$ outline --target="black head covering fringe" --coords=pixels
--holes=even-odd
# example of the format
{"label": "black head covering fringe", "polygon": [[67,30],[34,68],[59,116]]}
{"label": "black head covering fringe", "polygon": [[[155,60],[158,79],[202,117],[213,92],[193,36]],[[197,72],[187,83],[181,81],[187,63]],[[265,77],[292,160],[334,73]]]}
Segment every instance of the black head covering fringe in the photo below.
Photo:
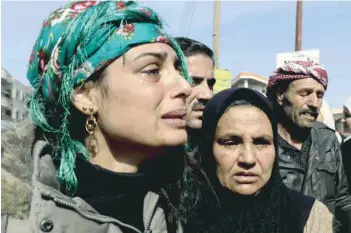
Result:
{"label": "black head covering fringe", "polygon": [[[267,100],[261,93],[245,88],[232,88],[223,91],[214,96],[207,105],[204,111],[203,118],[202,134],[204,139],[200,146],[200,150],[201,162],[205,170],[217,193],[220,203],[221,208],[215,204],[205,203],[199,209],[198,216],[188,226],[185,232],[246,233],[302,233],[303,229],[308,217],[309,213],[302,213],[301,208],[297,207],[293,195],[288,195],[290,191],[282,182],[279,173],[276,160],[273,168],[272,175],[269,181],[257,195],[253,195],[247,196],[235,194],[225,188],[220,184],[216,175],[216,163],[214,158],[212,149],[216,130],[218,122],[226,110],[228,106],[237,100],[245,100],[265,113],[270,120],[274,136],[274,144],[277,158],[277,123],[270,104]],[[312,206],[313,200],[307,203]]]}

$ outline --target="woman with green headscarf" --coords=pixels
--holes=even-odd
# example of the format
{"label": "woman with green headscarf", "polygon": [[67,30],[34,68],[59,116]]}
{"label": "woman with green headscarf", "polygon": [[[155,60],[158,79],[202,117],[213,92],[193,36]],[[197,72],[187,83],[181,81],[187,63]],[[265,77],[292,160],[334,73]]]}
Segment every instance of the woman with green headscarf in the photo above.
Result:
{"label": "woman with green headscarf", "polygon": [[186,113],[185,99],[191,92],[183,54],[172,38],[163,30],[162,23],[155,12],[134,2],[110,1],[99,2],[93,1],[71,2],[52,13],[44,23],[31,56],[27,76],[33,87],[33,93],[29,103],[30,116],[36,127],[36,141],[33,146],[34,169],[33,180],[34,191],[31,206],[31,227],[36,232],[182,232],[180,223],[184,223],[192,194],[186,190],[195,190],[195,170],[190,168],[188,159],[185,155],[185,144],[187,137],[184,117]]}

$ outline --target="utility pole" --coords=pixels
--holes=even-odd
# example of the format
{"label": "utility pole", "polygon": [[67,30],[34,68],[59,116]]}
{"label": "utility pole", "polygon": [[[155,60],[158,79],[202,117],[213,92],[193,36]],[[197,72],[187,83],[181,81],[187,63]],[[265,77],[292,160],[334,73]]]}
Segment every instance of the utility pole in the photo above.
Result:
{"label": "utility pole", "polygon": [[295,51],[300,51],[302,47],[302,0],[297,0],[296,15],[296,32],[295,47]]}
{"label": "utility pole", "polygon": [[221,17],[220,16],[221,12],[220,11],[221,9],[220,4],[221,4],[220,0],[214,0],[214,18],[213,25],[214,23],[213,34],[213,47],[215,63],[215,67],[218,68],[220,67],[219,61],[220,53],[220,21]]}

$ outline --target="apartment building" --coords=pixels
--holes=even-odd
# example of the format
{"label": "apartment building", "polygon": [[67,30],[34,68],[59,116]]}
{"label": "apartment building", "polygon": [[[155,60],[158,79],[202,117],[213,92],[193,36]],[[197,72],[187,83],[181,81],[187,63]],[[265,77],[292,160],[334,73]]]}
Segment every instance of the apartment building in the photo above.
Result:
{"label": "apartment building", "polygon": [[17,122],[22,120],[28,115],[27,106],[27,102],[29,95],[30,91],[29,87],[21,83],[12,76],[6,69],[2,68],[1,71],[1,110],[2,130],[7,128],[7,124],[8,125],[13,122]]}
{"label": "apartment building", "polygon": [[249,72],[240,72],[232,81],[231,83],[231,87],[241,87],[250,88],[260,92],[264,94],[266,94],[266,87],[268,83],[268,78]]}

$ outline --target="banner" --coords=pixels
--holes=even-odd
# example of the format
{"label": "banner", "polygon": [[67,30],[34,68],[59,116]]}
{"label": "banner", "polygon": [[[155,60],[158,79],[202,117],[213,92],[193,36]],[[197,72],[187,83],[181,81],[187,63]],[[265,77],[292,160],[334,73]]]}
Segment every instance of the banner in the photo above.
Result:
{"label": "banner", "polygon": [[216,82],[214,86],[214,93],[217,93],[223,90],[227,89],[231,87],[231,81],[232,75],[230,71],[225,69],[215,69],[214,74],[216,81]]}

